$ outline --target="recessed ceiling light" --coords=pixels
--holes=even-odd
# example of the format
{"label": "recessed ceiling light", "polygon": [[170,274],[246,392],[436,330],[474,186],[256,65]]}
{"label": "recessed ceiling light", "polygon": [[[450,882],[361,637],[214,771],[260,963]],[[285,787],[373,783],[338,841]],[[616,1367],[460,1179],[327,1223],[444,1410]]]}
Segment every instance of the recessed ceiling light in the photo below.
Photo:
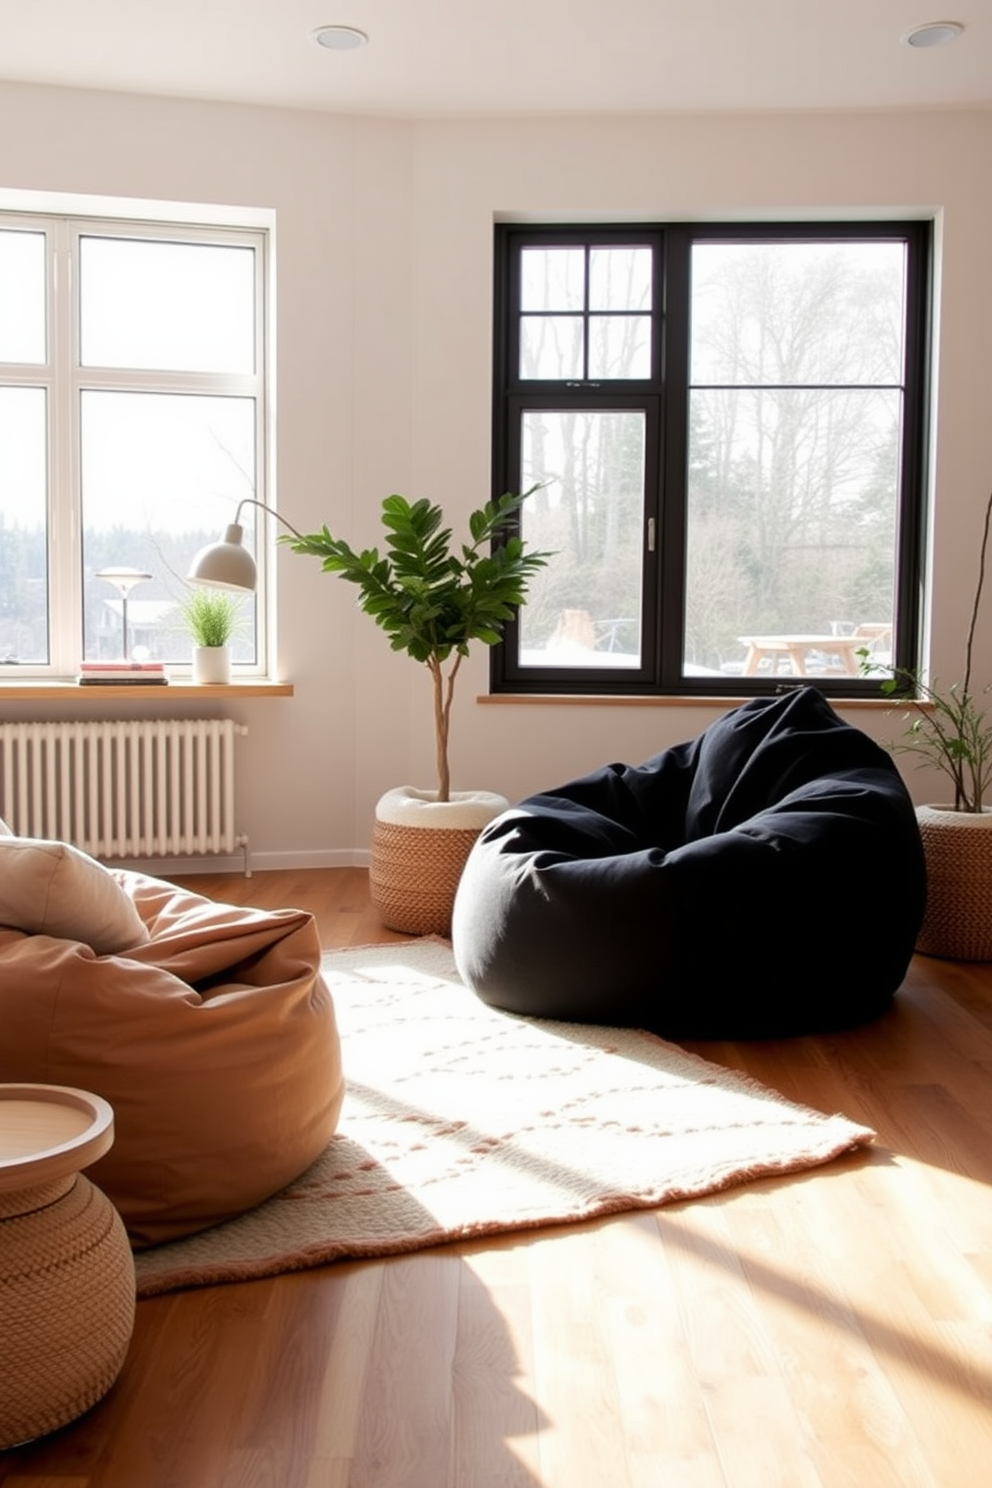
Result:
{"label": "recessed ceiling light", "polygon": [[928,23],[916,27],[904,35],[903,39],[907,45],[917,48],[927,48],[942,45],[957,38],[965,29],[961,23],[951,21]]}
{"label": "recessed ceiling light", "polygon": [[366,33],[355,27],[334,24],[320,27],[311,34],[318,45],[327,49],[343,51],[356,49],[366,44],[369,39]]}

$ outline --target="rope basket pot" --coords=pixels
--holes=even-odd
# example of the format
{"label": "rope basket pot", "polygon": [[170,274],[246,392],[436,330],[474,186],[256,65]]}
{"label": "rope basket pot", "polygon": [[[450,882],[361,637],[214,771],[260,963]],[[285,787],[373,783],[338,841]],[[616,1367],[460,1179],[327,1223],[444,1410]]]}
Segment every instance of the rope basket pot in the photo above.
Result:
{"label": "rope basket pot", "polygon": [[449,936],[455,895],[465,862],[482,828],[510,806],[504,797],[488,792],[454,792],[449,802],[437,802],[435,793],[402,786],[386,793],[377,803],[373,832],[369,875],[371,900],[385,926],[407,934]]}
{"label": "rope basket pot", "polygon": [[916,812],[925,854],[927,873],[927,904],[923,923],[915,946],[918,952],[945,958],[968,961],[992,961],[992,810],[974,814],[954,810],[948,806],[919,806]]}
{"label": "rope basket pot", "polygon": [[2,1199],[0,1209],[0,1450],[45,1434],[76,1418],[101,1399],[118,1377],[128,1348],[134,1322],[135,1290],[133,1259],[122,1220],[104,1194],[80,1174],[34,1194],[42,1207],[22,1215],[5,1215]]}

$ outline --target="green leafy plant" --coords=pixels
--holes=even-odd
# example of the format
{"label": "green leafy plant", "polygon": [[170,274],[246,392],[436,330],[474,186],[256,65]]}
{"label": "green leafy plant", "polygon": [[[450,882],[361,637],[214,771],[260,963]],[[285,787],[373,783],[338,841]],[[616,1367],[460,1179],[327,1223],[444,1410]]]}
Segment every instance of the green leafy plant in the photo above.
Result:
{"label": "green leafy plant", "polygon": [[913,669],[884,667],[869,660],[866,648],[859,652],[862,672],[890,672],[881,685],[882,694],[890,696],[903,691],[911,692],[904,736],[890,745],[893,751],[919,755],[921,766],[932,766],[950,778],[954,787],[954,809],[966,813],[981,813],[992,774],[992,722],[987,717],[984,699],[988,699],[989,687],[976,696],[971,690],[972,650],[985,577],[986,557],[992,518],[992,493],[985,508],[978,577],[967,638],[963,681],[942,690]]}
{"label": "green leafy plant", "polygon": [[498,642],[516,607],[525,602],[529,578],[546,563],[550,553],[528,552],[516,530],[516,515],[530,491],[518,495],[506,493],[469,516],[470,542],[455,545],[439,506],[423,498],[412,503],[396,493],[383,500],[381,517],[386,533],[384,555],[376,547],[358,552],[323,526],[319,533],[281,537],[293,551],[320,558],[323,571],[339,575],[359,588],[358,605],[388,634],[392,648],[427,666],[432,681],[439,802],[450,800],[449,735],[451,708],[459,666],[475,640],[490,647]]}
{"label": "green leafy plant", "polygon": [[190,586],[178,605],[183,622],[196,645],[214,648],[228,644],[241,626],[240,597],[230,592]]}

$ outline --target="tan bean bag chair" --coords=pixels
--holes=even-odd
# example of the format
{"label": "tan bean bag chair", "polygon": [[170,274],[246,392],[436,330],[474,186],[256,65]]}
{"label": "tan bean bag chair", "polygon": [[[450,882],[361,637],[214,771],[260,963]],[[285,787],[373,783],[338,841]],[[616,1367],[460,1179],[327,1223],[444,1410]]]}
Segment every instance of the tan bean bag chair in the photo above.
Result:
{"label": "tan bean bag chair", "polygon": [[299,1175],[327,1144],[335,1129],[345,1089],[332,999],[320,975],[320,948],[313,916],[293,908],[275,911],[225,906],[136,872],[110,870],[65,845],[0,835],[0,928],[0,955],[0,1081],[37,1081],[81,1087],[106,1097],[115,1110],[116,1143],[87,1173],[117,1205],[136,1248],[171,1240],[221,1222],[259,1203]]}

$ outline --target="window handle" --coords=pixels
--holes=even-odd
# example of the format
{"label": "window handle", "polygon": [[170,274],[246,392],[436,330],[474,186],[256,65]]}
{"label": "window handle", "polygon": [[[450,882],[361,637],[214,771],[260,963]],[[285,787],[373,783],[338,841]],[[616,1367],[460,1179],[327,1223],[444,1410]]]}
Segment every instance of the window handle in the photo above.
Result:
{"label": "window handle", "polygon": [[647,552],[654,553],[656,549],[656,519],[653,517],[649,517],[647,523]]}

